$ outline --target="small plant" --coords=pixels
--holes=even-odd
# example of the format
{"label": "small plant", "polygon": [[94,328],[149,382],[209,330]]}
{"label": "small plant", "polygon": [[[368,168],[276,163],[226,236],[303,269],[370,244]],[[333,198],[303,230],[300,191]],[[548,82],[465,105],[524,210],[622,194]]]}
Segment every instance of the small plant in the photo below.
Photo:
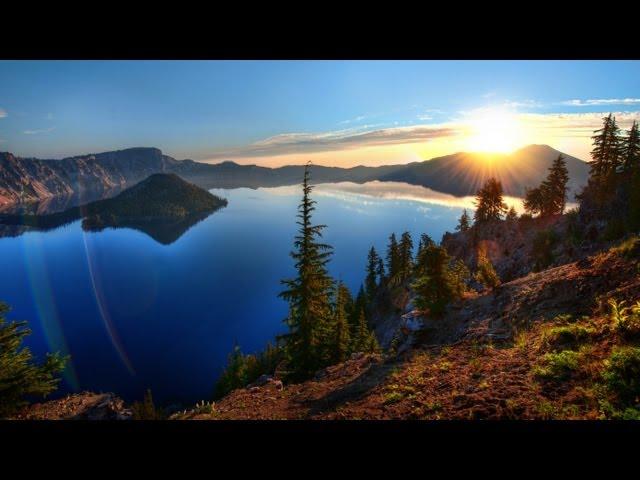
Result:
{"label": "small plant", "polygon": [[196,404],[193,410],[194,415],[195,414],[212,414],[214,411],[215,406],[215,402],[205,402],[203,399],[201,402]]}
{"label": "small plant", "polygon": [[490,260],[485,249],[483,248],[478,250],[477,259],[477,269],[474,278],[486,288],[491,289],[500,285],[501,281]]}
{"label": "small plant", "polygon": [[133,418],[135,420],[162,420],[166,418],[166,415],[164,411],[156,406],[153,399],[152,394],[150,389],[148,389],[145,394],[142,402],[134,402],[132,406]]}
{"label": "small plant", "polygon": [[539,231],[534,238],[532,248],[532,254],[534,262],[534,270],[539,271],[544,269],[553,263],[554,259],[553,250],[558,240],[557,234],[551,230]]}
{"label": "small plant", "polygon": [[548,380],[563,380],[569,377],[575,371],[580,367],[581,353],[571,350],[565,350],[558,353],[549,353],[544,355],[541,359],[538,365],[533,368],[533,374],[537,377]]}
{"label": "small plant", "polygon": [[588,340],[595,333],[595,329],[592,327],[586,326],[579,324],[571,324],[567,325],[562,325],[550,328],[543,334],[543,342],[548,346],[553,346],[557,347],[562,346],[576,346]]}
{"label": "small plant", "polygon": [[5,322],[5,315],[9,310],[9,306],[0,301],[0,418],[8,416],[27,404],[29,398],[38,397],[43,397],[56,390],[60,379],[59,375],[63,370],[68,359],[57,354],[48,354],[43,362],[38,363],[28,348],[22,344],[24,338],[30,334],[31,330],[26,327],[27,322]]}
{"label": "small plant", "polygon": [[384,400],[384,404],[386,405],[393,404],[399,402],[403,399],[404,399],[404,394],[401,392],[395,391],[385,395]]}
{"label": "small plant", "polygon": [[633,236],[623,241],[619,244],[615,246],[610,249],[611,252],[616,253],[626,258],[632,258],[640,256],[640,236]]}
{"label": "small plant", "polygon": [[640,334],[640,301],[637,301],[633,306],[626,306],[626,301],[618,301],[612,297],[607,303],[610,307],[610,317],[614,330],[623,334],[631,336]]}
{"label": "small plant", "polygon": [[608,390],[616,395],[619,401],[625,406],[634,405],[639,402],[640,394],[640,348],[636,347],[619,347],[613,351],[609,359],[605,361],[605,369],[602,375],[603,379]]}

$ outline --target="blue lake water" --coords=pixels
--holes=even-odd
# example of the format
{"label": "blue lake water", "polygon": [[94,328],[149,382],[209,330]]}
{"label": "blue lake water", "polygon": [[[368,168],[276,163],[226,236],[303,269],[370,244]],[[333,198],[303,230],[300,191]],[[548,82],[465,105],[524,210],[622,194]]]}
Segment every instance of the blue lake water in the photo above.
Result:
{"label": "blue lake water", "polygon": [[[163,245],[141,231],[130,229],[109,229],[99,232],[83,232],[80,221],[46,232],[29,232],[19,236],[0,238],[0,299],[12,305],[9,320],[28,320],[33,333],[25,342],[39,358],[47,351],[60,351],[72,356],[57,396],[73,390],[112,391],[129,400],[140,398],[147,387],[161,403],[182,402],[187,403],[210,398],[216,380],[235,341],[247,352],[257,351],[285,329],[282,322],[288,305],[276,296],[281,289],[280,280],[294,274],[290,252],[296,228],[295,215],[300,196],[300,186],[258,189],[211,190],[230,201],[228,206],[191,227],[173,243]],[[371,245],[383,253],[390,233],[408,230],[416,241],[423,231],[438,241],[446,230],[452,231],[464,206],[471,207],[470,199],[458,199],[422,188],[401,184],[372,182],[361,186],[349,183],[318,185],[313,195],[318,203],[314,222],[326,224],[325,239],[336,250],[330,264],[330,273],[356,291],[363,280],[367,252]]]}

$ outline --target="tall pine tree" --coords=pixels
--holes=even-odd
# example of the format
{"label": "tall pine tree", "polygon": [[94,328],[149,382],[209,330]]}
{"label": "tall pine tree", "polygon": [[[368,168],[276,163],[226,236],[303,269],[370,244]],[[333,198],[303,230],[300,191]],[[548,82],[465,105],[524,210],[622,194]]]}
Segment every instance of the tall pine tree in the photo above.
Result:
{"label": "tall pine tree", "polygon": [[464,232],[468,230],[470,226],[470,219],[466,209],[464,209],[462,214],[459,220],[458,225],[454,228],[458,231]]}
{"label": "tall pine tree", "polygon": [[640,167],[640,134],[637,122],[635,120],[627,134],[627,136],[623,139],[621,151],[623,171],[626,173],[637,171]]}
{"label": "tall pine tree", "polygon": [[475,200],[476,210],[474,214],[475,223],[479,224],[491,221],[500,220],[507,211],[507,206],[503,200],[503,188],[500,181],[492,177],[488,179],[482,188],[478,192]]}
{"label": "tall pine tree", "polygon": [[287,288],[279,295],[289,302],[289,314],[286,321],[290,330],[284,337],[292,379],[302,379],[308,377],[322,364],[323,348],[322,344],[331,314],[331,305],[330,301],[332,281],[328,274],[326,266],[332,252],[332,246],[319,242],[325,225],[312,225],[312,215],[316,203],[310,196],[313,188],[310,184],[310,164],[306,164],[303,181],[303,198],[298,208],[297,223],[300,228],[294,240],[294,249],[290,256],[295,260],[296,278],[281,281]]}
{"label": "tall pine tree", "polygon": [[611,113],[608,116],[603,118],[603,127],[594,132],[593,141],[593,149],[591,153],[592,160],[589,162],[590,166],[590,177],[597,183],[602,182],[605,177],[615,172],[620,162],[621,156],[621,147],[619,139],[619,129],[614,118]]}
{"label": "tall pine tree", "polygon": [[406,279],[411,274],[413,266],[413,242],[411,236],[409,232],[405,231],[402,235],[399,244],[400,272],[402,279]]}
{"label": "tall pine tree", "polygon": [[344,283],[339,282],[336,288],[334,312],[331,345],[330,354],[331,352],[329,363],[338,363],[346,360],[351,351],[351,330],[348,317],[347,310],[351,297],[348,289]]}
{"label": "tall pine tree", "polygon": [[398,244],[395,233],[392,233],[390,237],[386,255],[388,278],[392,279],[396,278],[400,271],[401,266],[399,245]]}
{"label": "tall pine tree", "polygon": [[365,285],[366,293],[370,303],[375,298],[378,285],[377,281],[378,273],[377,271],[379,266],[379,257],[374,247],[372,246],[369,251],[368,255],[367,268],[367,273],[365,281]]}

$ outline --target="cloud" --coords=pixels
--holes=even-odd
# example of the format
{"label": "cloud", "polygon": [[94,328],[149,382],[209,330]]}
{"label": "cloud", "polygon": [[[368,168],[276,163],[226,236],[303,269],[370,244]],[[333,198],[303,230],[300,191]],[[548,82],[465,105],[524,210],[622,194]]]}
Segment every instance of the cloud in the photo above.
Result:
{"label": "cloud", "polygon": [[640,104],[640,98],[626,98],[620,99],[615,98],[611,99],[585,99],[587,100],[576,99],[560,102],[561,105],[580,107],[587,106],[619,105],[635,105]]}
{"label": "cloud", "polygon": [[8,113],[2,108],[0,108],[0,118],[4,118],[8,116]]}
{"label": "cloud", "polygon": [[34,135],[44,133],[48,133],[54,130],[56,128],[54,127],[50,127],[45,129],[27,130],[23,131],[23,134],[30,135]]}
{"label": "cloud", "polygon": [[330,151],[370,147],[395,145],[425,142],[434,139],[456,135],[461,132],[447,124],[434,125],[419,125],[363,131],[359,129],[350,129],[318,133],[290,133],[280,134],[254,143],[246,146],[214,152],[208,159],[214,159],[236,157],[254,157],[283,155],[297,153],[325,152]]}
{"label": "cloud", "polygon": [[346,120],[339,122],[339,124],[345,124],[356,123],[360,122],[365,119],[370,117],[365,115],[361,115],[354,118]]}

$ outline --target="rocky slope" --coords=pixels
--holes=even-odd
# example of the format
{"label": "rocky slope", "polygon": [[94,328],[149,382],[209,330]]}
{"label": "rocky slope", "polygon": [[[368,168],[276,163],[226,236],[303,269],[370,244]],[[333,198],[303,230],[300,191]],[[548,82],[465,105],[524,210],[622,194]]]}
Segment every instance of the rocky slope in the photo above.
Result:
{"label": "rocky slope", "polygon": [[[472,296],[450,307],[444,318],[421,320],[417,328],[407,334],[412,346],[399,355],[372,355],[354,354],[350,360],[319,372],[314,379],[300,384],[282,385],[274,380],[234,391],[215,405],[210,412],[188,411],[174,417],[183,419],[492,419],[603,418],[607,416],[606,405],[616,397],[602,385],[602,372],[607,368],[611,353],[620,347],[637,345],[615,330],[604,300],[608,298],[630,301],[640,299],[640,240],[625,249],[613,249],[582,260],[528,275],[503,285],[494,291]],[[547,358],[568,348],[580,361],[554,376],[544,369]],[[576,345],[569,345],[573,340],[553,336],[558,331],[588,332]]]}
{"label": "rocky slope", "polygon": [[31,405],[14,417],[15,420],[127,420],[132,418],[132,411],[125,407],[123,400],[111,393],[101,393],[83,392],[78,394],[69,395],[61,399],[48,401]]}
{"label": "rocky slope", "polygon": [[43,160],[32,158],[19,158],[8,152],[0,152],[0,205],[39,200],[56,196],[78,194],[84,192],[106,191],[137,183],[152,174],[170,171],[177,161],[162,154],[160,150],[153,148],[132,148],[132,149],[66,158],[61,160]]}

